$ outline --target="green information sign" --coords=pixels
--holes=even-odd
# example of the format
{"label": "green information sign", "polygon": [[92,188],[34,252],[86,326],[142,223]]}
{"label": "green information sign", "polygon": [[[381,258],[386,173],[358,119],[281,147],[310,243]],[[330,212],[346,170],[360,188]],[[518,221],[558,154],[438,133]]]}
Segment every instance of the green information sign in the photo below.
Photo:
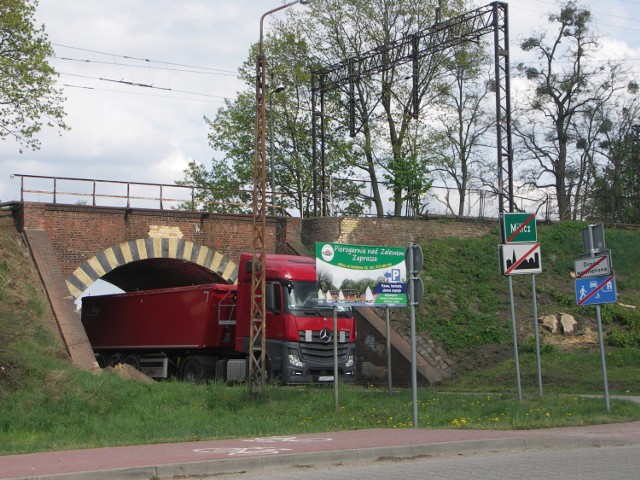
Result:
{"label": "green information sign", "polygon": [[502,244],[517,243],[537,243],[537,235],[535,214],[525,213],[502,213],[500,219]]}
{"label": "green information sign", "polygon": [[344,305],[395,306],[407,306],[407,276],[405,260],[405,248],[399,247],[356,245],[333,243],[316,243],[316,272],[318,287],[318,299],[320,303]]}

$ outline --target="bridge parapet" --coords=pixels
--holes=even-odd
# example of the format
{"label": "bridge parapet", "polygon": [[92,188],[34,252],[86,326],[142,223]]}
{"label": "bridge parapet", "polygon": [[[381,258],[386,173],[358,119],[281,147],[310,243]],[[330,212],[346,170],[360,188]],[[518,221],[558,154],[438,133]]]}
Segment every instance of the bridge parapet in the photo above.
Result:
{"label": "bridge parapet", "polygon": [[[232,202],[223,200],[202,202],[201,200],[210,189],[195,185],[184,185],[65,177],[54,177],[34,175],[14,174],[12,178],[16,177],[20,179],[20,202],[45,202],[55,204],[78,205],[130,208],[147,208],[163,210],[179,209],[189,211],[207,211],[219,213],[241,213],[250,214],[252,210],[252,203]],[[251,198],[252,190],[235,190],[227,196],[224,191],[220,190],[211,192],[215,198],[221,199],[242,196]],[[266,191],[268,202],[276,207],[271,212],[284,213],[278,193]]]}

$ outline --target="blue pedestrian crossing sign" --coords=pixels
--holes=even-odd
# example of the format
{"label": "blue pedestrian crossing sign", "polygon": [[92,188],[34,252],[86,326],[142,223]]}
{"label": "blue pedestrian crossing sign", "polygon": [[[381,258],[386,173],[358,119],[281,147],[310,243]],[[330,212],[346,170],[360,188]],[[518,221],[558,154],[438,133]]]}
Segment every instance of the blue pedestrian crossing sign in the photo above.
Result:
{"label": "blue pedestrian crossing sign", "polygon": [[594,305],[609,303],[615,303],[617,299],[617,295],[614,275],[608,275],[581,279],[576,279],[575,283],[576,299],[577,304],[581,306]]}

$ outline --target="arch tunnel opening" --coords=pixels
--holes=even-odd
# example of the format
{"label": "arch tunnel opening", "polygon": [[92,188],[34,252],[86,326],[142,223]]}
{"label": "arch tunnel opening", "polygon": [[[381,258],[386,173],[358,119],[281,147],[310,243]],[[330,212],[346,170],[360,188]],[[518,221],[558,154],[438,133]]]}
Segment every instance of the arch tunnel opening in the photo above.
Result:
{"label": "arch tunnel opening", "polygon": [[217,283],[226,284],[230,283],[220,275],[200,265],[184,260],[165,258],[154,258],[131,262],[113,269],[89,285],[78,297],[75,302],[77,309],[81,308],[82,298],[86,296],[104,295],[119,293],[151,290]]}

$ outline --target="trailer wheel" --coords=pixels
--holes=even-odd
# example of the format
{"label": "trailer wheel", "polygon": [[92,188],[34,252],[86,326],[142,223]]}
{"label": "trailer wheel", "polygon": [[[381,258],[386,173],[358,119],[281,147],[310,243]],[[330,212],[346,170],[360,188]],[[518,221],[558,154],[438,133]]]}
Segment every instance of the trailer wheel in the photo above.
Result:
{"label": "trailer wheel", "polygon": [[138,356],[134,354],[129,354],[124,358],[123,363],[131,366],[137,370],[140,371],[140,360]]}
{"label": "trailer wheel", "polygon": [[181,371],[181,376],[183,380],[188,383],[196,383],[204,381],[206,377],[205,366],[202,358],[198,356],[191,356],[186,358],[182,366]]}

